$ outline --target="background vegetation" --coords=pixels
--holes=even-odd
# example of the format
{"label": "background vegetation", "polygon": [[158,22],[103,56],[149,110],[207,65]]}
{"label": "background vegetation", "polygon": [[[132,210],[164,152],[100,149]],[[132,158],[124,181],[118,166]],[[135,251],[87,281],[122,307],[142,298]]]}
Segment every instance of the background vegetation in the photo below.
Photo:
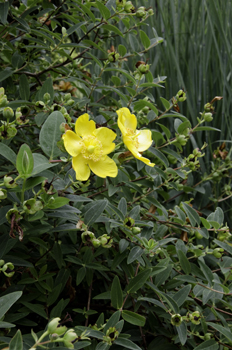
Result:
{"label": "background vegetation", "polygon": [[[120,0],[100,1],[42,1],[25,0],[0,2],[0,109],[1,117],[0,136],[1,198],[0,215],[0,326],[1,330],[0,349],[8,350],[60,349],[113,350],[122,349],[143,350],[164,349],[226,350],[232,348],[231,323],[231,264],[230,203],[231,191],[230,122],[231,94],[230,85],[231,59],[230,54],[231,32],[228,19],[231,13],[231,3],[215,1],[161,1],[132,3]],[[115,150],[110,156],[118,165],[118,177],[101,178],[92,173],[87,181],[78,181],[71,165],[72,157],[67,153],[62,140],[62,134],[75,127],[75,122],[86,112],[98,127],[106,127],[116,133]],[[150,129],[154,143],[143,155],[155,163],[154,168],[133,157],[124,144],[118,126],[117,109],[127,107],[137,116],[137,131]]]}

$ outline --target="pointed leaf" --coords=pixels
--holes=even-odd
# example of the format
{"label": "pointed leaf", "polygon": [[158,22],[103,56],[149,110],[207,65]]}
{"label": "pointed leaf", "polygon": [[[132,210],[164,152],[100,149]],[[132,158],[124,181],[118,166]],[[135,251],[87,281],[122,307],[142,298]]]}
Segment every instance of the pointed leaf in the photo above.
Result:
{"label": "pointed leaf", "polygon": [[127,287],[127,292],[129,293],[133,293],[137,291],[139,289],[144,285],[146,281],[149,277],[151,275],[152,269],[148,269],[141,272],[135,277],[130,281]]}
{"label": "pointed leaf", "polygon": [[124,320],[131,324],[143,327],[145,325],[146,319],[145,317],[138,314],[134,312],[126,310],[124,311],[123,309],[122,314],[122,316]]}
{"label": "pointed leaf", "polygon": [[123,293],[121,287],[120,281],[118,277],[119,276],[115,276],[112,284],[111,291],[111,302],[113,307],[117,309],[120,309],[122,307],[123,303]]}

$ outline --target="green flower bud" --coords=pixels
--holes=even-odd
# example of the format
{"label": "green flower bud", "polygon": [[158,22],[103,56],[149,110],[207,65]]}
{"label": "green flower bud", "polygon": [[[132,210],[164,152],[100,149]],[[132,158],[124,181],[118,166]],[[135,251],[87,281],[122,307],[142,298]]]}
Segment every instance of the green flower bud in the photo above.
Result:
{"label": "green flower bud", "polygon": [[204,120],[204,121],[209,122],[211,122],[213,119],[212,113],[208,112],[203,114]]}
{"label": "green flower bud", "polygon": [[101,243],[99,239],[95,238],[94,237],[91,241],[94,247],[97,248],[101,245]]}
{"label": "green flower bud", "polygon": [[206,103],[204,106],[204,111],[206,112],[210,112],[214,109],[212,105],[210,103]]}
{"label": "green flower bud", "polygon": [[62,133],[65,133],[66,129],[65,131],[65,127],[66,123],[64,122],[62,123],[61,123],[59,128]]}
{"label": "green flower bud", "polygon": [[77,337],[77,335],[73,329],[69,329],[64,335],[63,338],[65,341],[70,342],[74,341]]}
{"label": "green flower bud", "polygon": [[222,253],[225,251],[221,248],[215,248],[213,251],[213,255],[217,258],[221,258],[222,257]]}
{"label": "green flower bud", "polygon": [[149,16],[150,14],[150,16],[154,14],[154,13],[153,9],[149,9],[147,12]]}
{"label": "green flower bud", "polygon": [[178,159],[174,156],[170,155],[167,156],[169,157],[167,157],[170,164],[176,164]]}
{"label": "green flower bud", "polygon": [[131,1],[127,1],[124,7],[125,12],[129,13],[133,13],[135,11],[135,7],[133,5]]}
{"label": "green flower bud", "polygon": [[190,321],[194,324],[199,325],[200,323],[201,316],[199,312],[197,311],[196,311],[191,314],[190,315]]}
{"label": "green flower bud", "polygon": [[125,226],[129,228],[133,227],[135,222],[134,219],[133,219],[129,217],[127,217],[126,219],[125,217],[124,224]]}
{"label": "green flower bud", "polygon": [[196,239],[202,239],[203,237],[200,233],[199,231],[195,231],[195,235]]}
{"label": "green flower bud", "polygon": [[45,103],[42,101],[38,101],[35,103],[35,107],[37,111],[42,111],[45,107]]}
{"label": "green flower bud", "polygon": [[20,213],[17,209],[13,208],[12,208],[6,213],[6,217],[9,223],[11,223],[11,221],[14,214],[15,216],[15,221],[19,221],[22,217],[20,214]]}
{"label": "green flower bud", "polygon": [[186,139],[185,135],[177,135],[176,140],[179,144],[180,142],[181,147],[182,146],[186,145],[187,141],[187,137]]}
{"label": "green flower bud", "polygon": [[72,105],[76,102],[75,101],[71,99],[67,101],[66,104],[68,106],[74,106]]}
{"label": "green flower bud", "polygon": [[72,96],[71,97],[71,93],[67,93],[66,95],[65,93],[64,100],[65,101],[69,101],[70,100]]}
{"label": "green flower bud", "polygon": [[115,52],[110,52],[108,55],[108,60],[111,62],[115,62],[120,58],[120,54]]}
{"label": "green flower bud", "polygon": [[141,8],[140,6],[136,12],[136,17],[141,18],[146,17],[146,10],[144,6],[141,6]]}
{"label": "green flower bud", "polygon": [[138,71],[143,74],[145,74],[149,72],[149,69],[150,65],[148,64],[143,64],[143,63],[138,66]]}
{"label": "green flower bud", "polygon": [[23,202],[23,208],[27,215],[28,214],[35,214],[36,210],[37,211],[35,207],[36,199],[32,198]]}
{"label": "green flower bud", "polygon": [[0,107],[4,107],[7,106],[8,102],[7,98],[5,97],[7,96],[2,96],[4,97],[0,98]]}
{"label": "green flower bud", "polygon": [[180,314],[175,314],[171,316],[171,324],[175,326],[180,326],[180,325],[182,322],[182,318]]}
{"label": "green flower bud", "polygon": [[43,98],[45,102],[45,104],[48,104],[50,102],[51,96],[48,92],[44,94],[43,97]]}
{"label": "green flower bud", "polygon": [[86,242],[91,241],[96,238],[95,237],[95,236],[93,232],[89,231],[86,231],[82,233],[81,238],[83,243],[88,243]]}
{"label": "green flower bud", "polygon": [[14,117],[14,113],[13,109],[9,107],[5,107],[3,111],[3,117],[6,119],[12,119],[10,118]]}
{"label": "green flower bud", "polygon": [[8,263],[7,263],[3,266],[2,271],[6,277],[10,277],[9,278],[13,276],[15,272],[13,271],[14,269],[14,265],[10,262]]}
{"label": "green flower bud", "polygon": [[4,88],[2,86],[0,89],[0,98],[2,98],[4,96],[5,92]]}
{"label": "green flower bud", "polygon": [[116,0],[116,6],[117,10],[118,10],[122,9],[125,5],[126,4],[126,0]]}
{"label": "green flower bud", "polygon": [[55,333],[55,331],[59,324],[59,321],[62,320],[58,317],[55,318],[49,322],[47,329],[48,333],[51,334]]}
{"label": "green flower bud", "polygon": [[0,200],[7,198],[7,190],[0,188]]}
{"label": "green flower bud", "polygon": [[139,234],[141,232],[141,228],[137,227],[132,227],[132,233],[135,234]]}
{"label": "green flower bud", "polygon": [[211,333],[207,333],[204,335],[204,340],[207,341],[205,340],[210,340],[211,338]]}
{"label": "green flower bud", "polygon": [[102,246],[102,247],[107,248],[111,248],[113,241],[107,234],[105,234],[99,237],[98,238]]}
{"label": "green flower bud", "polygon": [[176,96],[177,102],[184,102],[186,99],[186,94],[182,89],[180,90],[179,90]]}
{"label": "green flower bud", "polygon": [[117,331],[115,327],[111,327],[107,330],[106,335],[106,336],[110,337],[111,341],[113,341],[119,336],[119,332]]}
{"label": "green flower bud", "polygon": [[5,187],[10,188],[14,188],[18,185],[17,184],[12,177],[5,175],[3,181]]}

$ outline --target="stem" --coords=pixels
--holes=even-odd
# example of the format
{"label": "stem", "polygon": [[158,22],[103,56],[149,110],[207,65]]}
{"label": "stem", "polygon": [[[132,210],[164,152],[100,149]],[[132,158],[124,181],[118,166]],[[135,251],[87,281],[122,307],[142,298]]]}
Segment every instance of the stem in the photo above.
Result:
{"label": "stem", "polygon": [[23,181],[22,191],[21,196],[21,201],[23,204],[24,200],[25,187],[26,183],[26,177]]}

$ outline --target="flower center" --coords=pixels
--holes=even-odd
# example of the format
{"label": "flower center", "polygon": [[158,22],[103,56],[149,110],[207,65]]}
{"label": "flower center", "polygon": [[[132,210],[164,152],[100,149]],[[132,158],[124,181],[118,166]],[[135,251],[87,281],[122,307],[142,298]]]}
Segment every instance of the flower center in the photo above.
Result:
{"label": "flower center", "polygon": [[131,129],[130,128],[126,128],[127,132],[127,137],[129,137],[131,141],[132,141],[135,147],[138,148],[139,144],[138,138],[139,134],[139,133],[136,129],[136,132],[135,132]]}
{"label": "flower center", "polygon": [[83,137],[82,142],[82,148],[81,152],[84,158],[89,160],[93,160],[95,162],[100,160],[103,154],[102,143],[94,136],[88,135],[90,136],[87,136]]}

